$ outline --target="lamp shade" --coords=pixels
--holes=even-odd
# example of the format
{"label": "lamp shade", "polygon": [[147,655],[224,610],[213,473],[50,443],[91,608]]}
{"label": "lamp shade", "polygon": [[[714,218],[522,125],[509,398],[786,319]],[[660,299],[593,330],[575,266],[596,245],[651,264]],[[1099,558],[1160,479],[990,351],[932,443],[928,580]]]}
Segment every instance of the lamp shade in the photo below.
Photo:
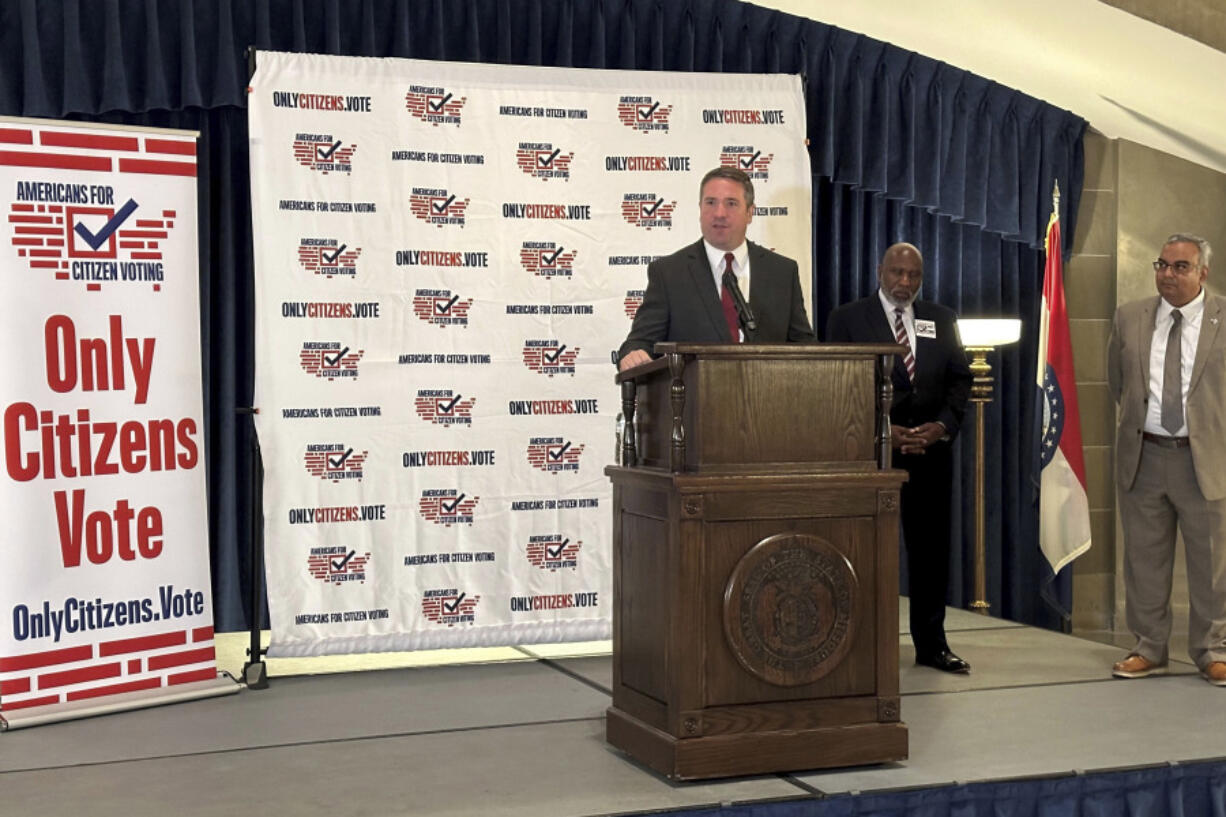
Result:
{"label": "lamp shade", "polygon": [[963,347],[991,348],[1013,343],[1019,340],[1021,331],[1021,319],[958,319],[957,324]]}

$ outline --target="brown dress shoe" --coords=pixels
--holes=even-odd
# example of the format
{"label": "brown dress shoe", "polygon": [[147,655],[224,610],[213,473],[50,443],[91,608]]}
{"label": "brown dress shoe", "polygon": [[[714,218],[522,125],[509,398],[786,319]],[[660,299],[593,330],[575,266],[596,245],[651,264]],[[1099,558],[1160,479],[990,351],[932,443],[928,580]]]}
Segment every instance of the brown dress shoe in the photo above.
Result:
{"label": "brown dress shoe", "polygon": [[[1116,677],[1132,679],[1143,678],[1151,675],[1165,673],[1167,666],[1166,662],[1160,664],[1152,662],[1138,654],[1133,653],[1113,665],[1112,674]],[[1224,665],[1224,673],[1226,673],[1226,665]]]}
{"label": "brown dress shoe", "polygon": [[1218,661],[1207,664],[1200,674],[1211,684],[1217,686],[1226,686],[1226,662]]}

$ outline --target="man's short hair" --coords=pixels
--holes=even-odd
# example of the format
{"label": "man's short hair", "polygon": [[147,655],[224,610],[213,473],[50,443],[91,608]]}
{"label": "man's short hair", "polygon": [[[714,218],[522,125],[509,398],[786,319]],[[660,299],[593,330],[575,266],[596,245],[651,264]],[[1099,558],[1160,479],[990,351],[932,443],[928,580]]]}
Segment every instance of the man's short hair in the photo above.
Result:
{"label": "man's short hair", "polygon": [[754,201],[754,190],[752,181],[746,173],[736,168],[731,167],[719,166],[707,172],[700,183],[700,202],[702,195],[702,191],[710,180],[716,178],[723,178],[741,184],[744,190],[745,200],[747,208],[752,208]]}
{"label": "man's short hair", "polygon": [[1212,251],[1209,241],[1199,236],[1188,233],[1175,233],[1168,237],[1164,242],[1163,247],[1172,243],[1192,243],[1197,245],[1199,254],[1199,263],[1201,267],[1209,268]]}

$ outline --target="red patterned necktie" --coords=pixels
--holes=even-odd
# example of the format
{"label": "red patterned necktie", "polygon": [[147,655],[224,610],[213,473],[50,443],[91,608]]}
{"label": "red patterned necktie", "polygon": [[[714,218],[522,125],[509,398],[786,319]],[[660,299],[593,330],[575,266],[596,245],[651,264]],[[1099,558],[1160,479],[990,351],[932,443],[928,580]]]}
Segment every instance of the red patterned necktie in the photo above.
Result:
{"label": "red patterned necktie", "polygon": [[907,332],[903,320],[903,310],[900,308],[894,308],[895,322],[894,328],[897,343],[905,347],[905,352],[903,356],[903,360],[908,376],[909,381],[914,382],[915,374],[915,361]]}
{"label": "red patterned necktie", "polygon": [[[721,286],[721,299],[724,316],[728,326],[732,342],[736,343],[740,341],[738,316],[735,303],[731,292],[727,286]],[[736,282],[736,276],[733,270],[734,255],[730,252],[725,254],[726,272]]]}

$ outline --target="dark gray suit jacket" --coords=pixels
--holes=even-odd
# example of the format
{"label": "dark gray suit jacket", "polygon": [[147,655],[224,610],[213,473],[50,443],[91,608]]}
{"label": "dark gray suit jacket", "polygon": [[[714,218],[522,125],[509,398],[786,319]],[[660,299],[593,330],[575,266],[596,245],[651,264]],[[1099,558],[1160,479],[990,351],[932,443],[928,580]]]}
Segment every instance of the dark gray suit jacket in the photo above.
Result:
{"label": "dark gray suit jacket", "polygon": [[[636,314],[629,335],[618,351],[619,359],[635,348],[652,353],[656,342],[732,342],[702,240],[671,255],[656,260],[648,266],[648,283],[643,302]],[[754,342],[773,343],[813,341],[814,337],[803,302],[796,262],[749,241],[750,288],[749,303],[759,325]]]}

